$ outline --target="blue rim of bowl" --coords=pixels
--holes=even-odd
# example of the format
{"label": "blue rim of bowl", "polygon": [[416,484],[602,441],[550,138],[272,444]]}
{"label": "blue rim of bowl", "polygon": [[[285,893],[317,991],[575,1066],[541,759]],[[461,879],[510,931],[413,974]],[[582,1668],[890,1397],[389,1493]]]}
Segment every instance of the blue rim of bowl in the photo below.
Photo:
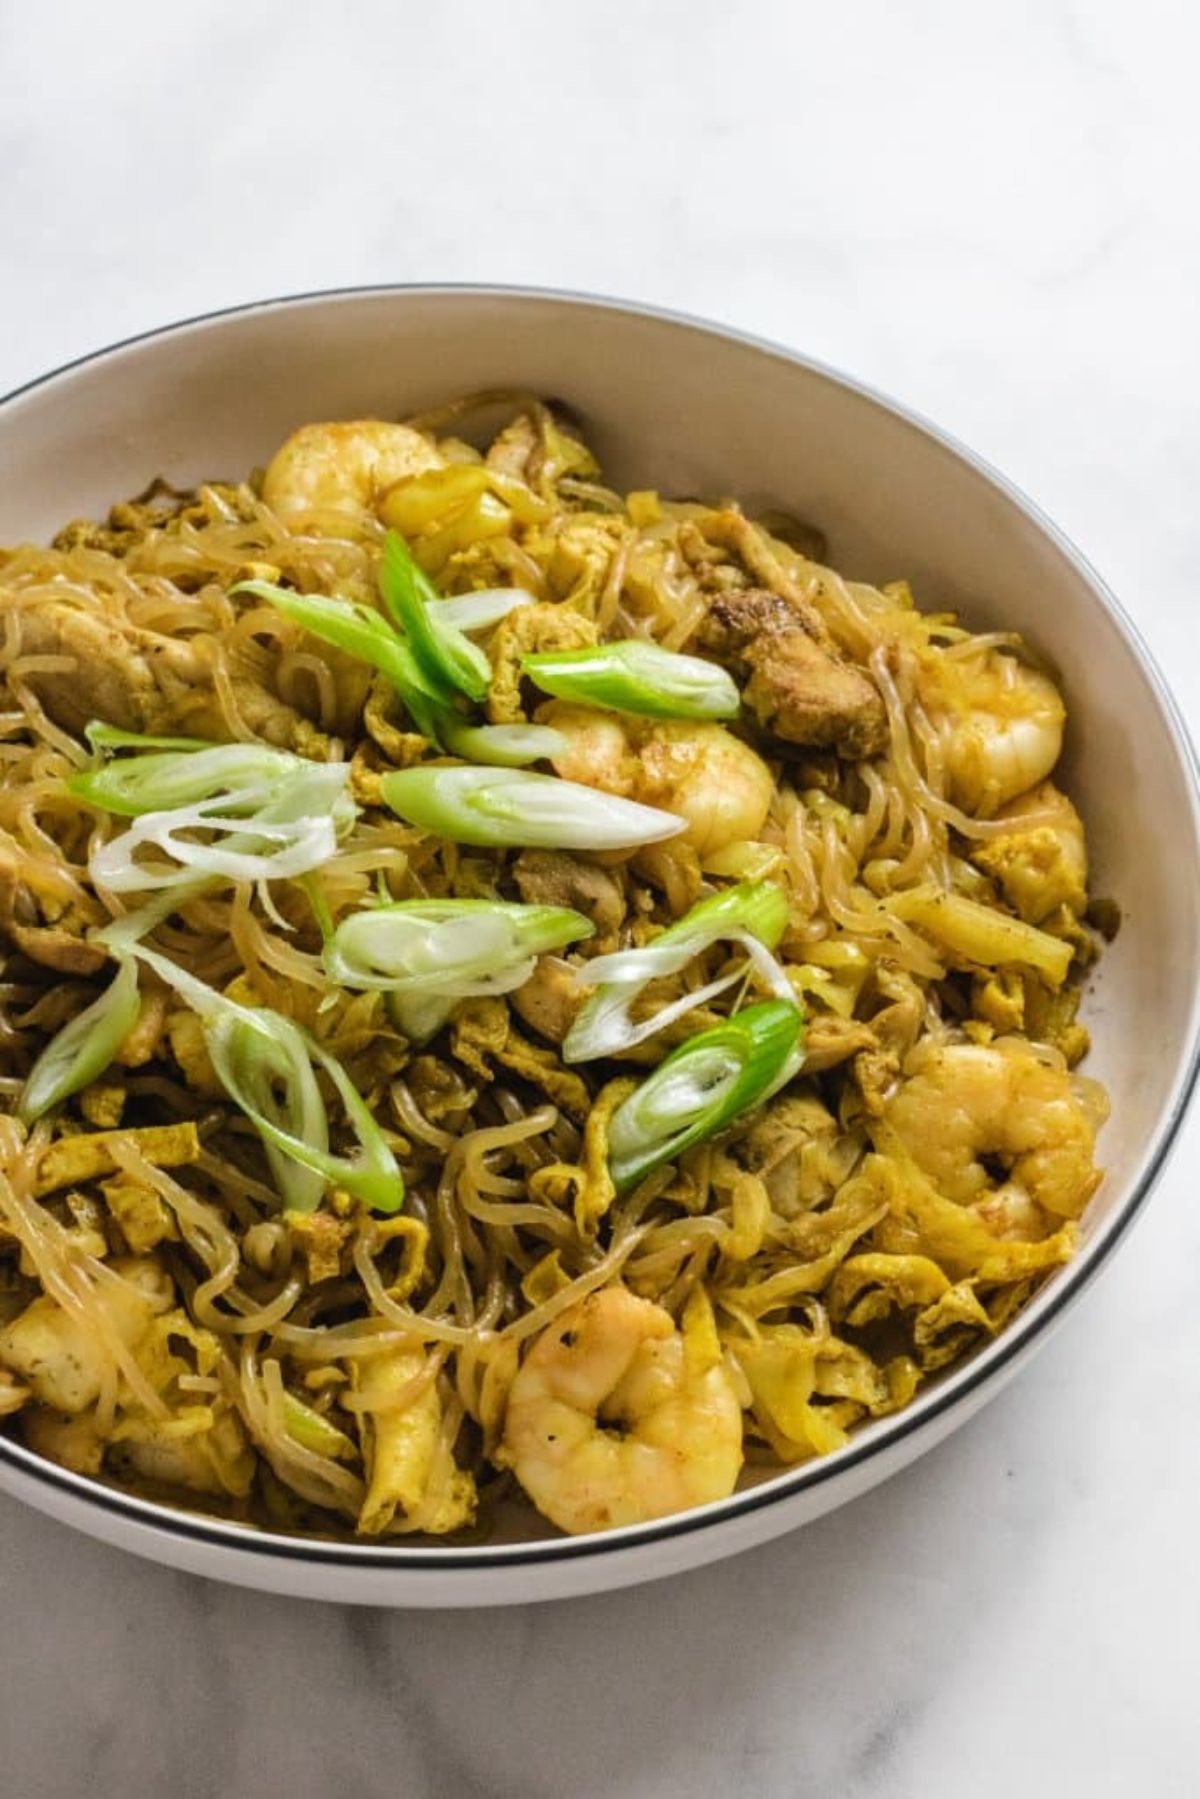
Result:
{"label": "blue rim of bowl", "polygon": [[[606,1556],[726,1525],[840,1478],[915,1435],[922,1435],[1039,1342],[1094,1279],[1144,1210],[1176,1142],[1200,1074],[1200,1021],[1197,1017],[1172,1103],[1137,1182],[1119,1211],[998,1338],[896,1415],[865,1426],[844,1449],[771,1477],[753,1488],[660,1521],[581,1537],[558,1537],[508,1544],[405,1548],[275,1534],[250,1525],[171,1508],[65,1470],[0,1435],[0,1464],[6,1462],[32,1480],[143,1528],[241,1554],[310,1563],[368,1574],[386,1570],[439,1575],[454,1569],[501,1571]],[[871,386],[774,341],[677,310],[569,290],[476,283],[385,283],[312,290],[212,310],[126,337],[71,360],[0,396],[0,410],[55,380],[121,351],[221,320],[324,302],[405,296],[431,298],[443,296],[550,303],[646,318],[738,344],[799,368],[850,392],[920,432],[973,470],[1028,518],[1074,568],[1117,624],[1156,695],[1187,778],[1196,836],[1200,842],[1200,764],[1180,710],[1139,630],[1110,589],[1070,539],[1010,480],[940,427]]]}

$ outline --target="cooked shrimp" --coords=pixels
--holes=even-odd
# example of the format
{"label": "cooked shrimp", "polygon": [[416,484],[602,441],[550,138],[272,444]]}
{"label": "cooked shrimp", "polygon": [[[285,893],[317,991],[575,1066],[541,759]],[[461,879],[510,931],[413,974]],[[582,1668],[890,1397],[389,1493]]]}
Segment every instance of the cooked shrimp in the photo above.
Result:
{"label": "cooked shrimp", "polygon": [[1047,779],[1037,789],[999,811],[1000,818],[1036,810],[1043,818],[1039,825],[992,838],[976,848],[972,859],[998,881],[1006,899],[1028,923],[1039,924],[1061,905],[1080,915],[1087,904],[1087,856],[1083,824],[1072,802]]}
{"label": "cooked shrimp", "polygon": [[[1012,1228],[1024,1233],[1047,1212],[1056,1219],[1078,1217],[1102,1178],[1093,1161],[1095,1134],[1108,1111],[1096,1084],[1073,1076],[1015,1039],[986,1045],[950,1044],[921,1046],[908,1061],[905,1080],[883,1116],[944,1197],[976,1210],[1004,1236]],[[993,1186],[988,1164],[1003,1169],[1005,1180]]]}
{"label": "cooked shrimp", "polygon": [[1062,747],[1065,705],[1052,680],[1009,655],[988,650],[979,655],[951,660],[944,656],[926,664],[918,680],[921,697],[938,734],[949,796],[955,803],[977,816],[988,816],[1046,778],[1056,764]]}
{"label": "cooked shrimp", "polygon": [[544,708],[538,716],[566,736],[569,747],[552,765],[560,776],[676,813],[688,826],[677,842],[689,845],[703,858],[732,843],[757,838],[766,820],[774,792],[771,772],[759,756],[722,726],[714,723],[644,722],[564,704]]}
{"label": "cooked shrimp", "polygon": [[271,459],[263,480],[263,499],[275,512],[285,515],[328,512],[362,514],[371,512],[383,491],[404,478],[443,466],[443,458],[424,437],[406,425],[379,420],[306,424],[291,435]]}
{"label": "cooked shrimp", "polygon": [[742,1462],[742,1412],[729,1375],[720,1359],[704,1355],[678,1331],[666,1310],[617,1286],[596,1291],[538,1336],[513,1381],[508,1400],[502,1455],[537,1508],[558,1527],[572,1534],[639,1523],[726,1497],[733,1491]]}

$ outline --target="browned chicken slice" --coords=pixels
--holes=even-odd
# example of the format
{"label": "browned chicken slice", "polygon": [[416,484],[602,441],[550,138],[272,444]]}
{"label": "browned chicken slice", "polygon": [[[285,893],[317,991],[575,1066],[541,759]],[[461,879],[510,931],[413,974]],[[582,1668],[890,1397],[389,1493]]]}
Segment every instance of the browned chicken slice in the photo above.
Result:
{"label": "browned chicken slice", "polygon": [[523,902],[574,908],[593,922],[596,932],[592,944],[618,929],[624,918],[626,907],[621,883],[613,873],[564,851],[531,849],[520,852],[513,867],[513,876]]}
{"label": "browned chicken slice", "polygon": [[586,992],[569,966],[551,957],[541,957],[531,978],[511,995],[512,1008],[522,1020],[542,1037],[553,1044],[561,1044],[586,996]]}
{"label": "browned chicken slice", "polygon": [[810,747],[832,749],[841,756],[856,759],[880,754],[887,744],[887,717],[881,697],[867,675],[811,630],[808,616],[785,598],[762,588],[724,593],[715,597],[697,638],[702,649],[726,662],[745,682],[743,697],[762,727],[781,740]]}
{"label": "browned chicken slice", "polygon": [[[217,645],[211,636],[169,637],[63,603],[52,603],[21,612],[21,650],[29,655],[63,658],[66,666],[35,671],[27,676],[28,683],[53,721],[77,735],[95,718],[129,731],[193,735],[221,740],[230,734],[214,681]],[[245,727],[271,745],[320,756],[328,741],[314,726],[269,690],[270,658],[267,651],[251,644],[225,651],[233,698]]]}

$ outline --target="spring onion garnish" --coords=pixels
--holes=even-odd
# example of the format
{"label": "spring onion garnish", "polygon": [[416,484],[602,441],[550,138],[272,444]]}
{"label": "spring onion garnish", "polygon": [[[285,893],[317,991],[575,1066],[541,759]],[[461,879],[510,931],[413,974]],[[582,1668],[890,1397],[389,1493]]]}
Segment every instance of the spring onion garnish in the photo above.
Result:
{"label": "spring onion garnish", "polygon": [[566,1062],[580,1062],[629,1050],[742,978],[743,968],[689,992],[636,1024],[630,1016],[635,1002],[651,981],[680,972],[699,954],[721,939],[736,942],[745,948],[761,979],[777,998],[795,1004],[794,992],[783,969],[771,954],[787,925],[788,905],[782,890],[768,883],[743,883],[703,900],[646,946],[594,958],[580,973],[580,979],[597,988],[577,1015],[562,1046]]}
{"label": "spring onion garnish", "polygon": [[[140,755],[114,759],[99,768],[67,777],[69,791],[90,803],[118,815],[130,817],[194,805],[220,795],[227,812],[245,815],[257,809],[267,788],[276,786],[297,768],[313,767],[287,752],[253,744],[201,744],[195,747],[181,745]],[[121,733],[121,747],[144,748],[159,740],[140,738],[132,733]],[[107,747],[112,742],[107,731],[94,725],[87,727],[93,740]]]}
{"label": "spring onion garnish", "polygon": [[405,821],[456,842],[488,847],[539,847],[592,850],[629,849],[677,835],[686,823],[675,815],[559,778],[515,769],[425,766],[391,773],[383,777],[379,787],[384,801]]}
{"label": "spring onion garnish", "polygon": [[[287,1209],[302,1212],[315,1210],[329,1184],[343,1189],[377,1212],[399,1210],[405,1193],[401,1171],[373,1116],[339,1062],[291,1021],[270,1008],[246,1007],[228,999],[144,944],[129,945],[200,1017],[212,1066],[226,1091],[258,1132]],[[353,1159],[330,1151],[327,1112],[313,1066],[315,1061],[334,1086],[359,1145],[359,1153]]]}
{"label": "spring onion garnish", "polygon": [[25,1124],[31,1124],[104,1073],[139,1016],[137,964],[127,959],[121,961],[117,974],[103,994],[57,1033],[35,1062],[19,1099],[16,1113]]}
{"label": "spring onion garnish", "polygon": [[533,595],[523,589],[495,589],[479,590],[430,602],[435,621],[443,625],[451,625],[464,633],[489,629],[519,607],[533,603]]}
{"label": "spring onion garnish", "polygon": [[729,674],[715,663],[666,650],[651,642],[633,639],[587,647],[529,654],[522,658],[522,671],[547,693],[590,706],[653,717],[680,719],[726,719],[736,717],[740,708],[740,692]]}
{"label": "spring onion garnish", "polygon": [[124,730],[99,720],[94,720],[85,727],[84,734],[89,745],[95,751],[112,750],[121,748],[175,750],[199,750],[211,747],[209,740],[185,737],[149,735]]}
{"label": "spring onion garnish", "polygon": [[592,935],[595,926],[579,913],[567,908],[476,900],[423,900],[390,903],[352,913],[337,926],[325,948],[325,967],[332,980],[352,989],[374,989],[389,992],[394,1022],[414,1041],[433,1035],[461,998],[510,992],[523,985],[533,972],[537,957]]}
{"label": "spring onion garnish", "polygon": [[451,689],[429,678],[409,643],[390,626],[387,620],[371,607],[335,596],[303,595],[264,581],[252,580],[235,584],[230,594],[248,593],[265,600],[312,635],[346,652],[380,671],[400,695],[422,734],[437,742],[436,719],[438,710],[450,703]]}
{"label": "spring onion garnish", "polygon": [[[161,751],[117,759],[100,768],[68,778],[67,785],[79,798],[135,821],[128,830],[91,853],[92,878],[114,893],[181,887],[203,877],[252,881],[300,876],[326,862],[357,813],[347,790],[348,763],[317,763],[260,745],[228,744]],[[148,845],[167,855],[173,867],[140,863],[136,853]],[[122,734],[125,747],[139,742],[130,734]]]}
{"label": "spring onion garnish", "polygon": [[[247,581],[234,586],[231,593],[248,592],[269,602],[311,634],[346,651],[380,671],[398,693],[419,730],[429,741],[453,754],[481,763],[513,767],[561,754],[566,746],[561,734],[542,726],[472,724],[456,708],[456,692],[448,673],[450,664],[472,668],[473,692],[484,668],[482,695],[491,673],[486,657],[464,637],[450,610],[475,600],[488,602],[474,619],[467,612],[467,628],[475,628],[530,600],[526,593],[495,590],[457,600],[424,599],[414,587],[390,584],[388,591],[405,595],[394,609],[426,632],[427,654],[371,608],[339,598],[297,594],[267,582]],[[450,661],[439,662],[427,645],[450,646]],[[394,572],[403,569],[394,550],[390,566]],[[413,563],[412,568],[434,595],[432,586]],[[462,663],[455,646],[465,646],[466,662]],[[401,584],[408,579],[403,571],[396,576]],[[396,538],[400,556],[408,556]]]}
{"label": "spring onion garnish", "polygon": [[776,999],[751,1007],[678,1046],[618,1108],[612,1118],[609,1136],[609,1168],[619,1190],[633,1186],[654,1168],[718,1132],[742,1114],[761,1103],[795,1074],[801,1063],[801,1015],[795,1006]]}
{"label": "spring onion garnish", "polygon": [[491,678],[491,668],[487,656],[475,645],[439,609],[439,596],[436,588],[412,557],[402,539],[393,531],[387,532],[378,577],[380,593],[394,622],[408,637],[417,660],[430,682],[463,694],[475,701],[485,698]]}
{"label": "spring onion garnish", "polygon": [[532,724],[484,725],[470,724],[457,713],[447,711],[439,715],[437,726],[439,739],[447,751],[466,760],[493,766],[519,768],[537,760],[550,759],[565,753],[569,746],[564,735],[551,727]]}

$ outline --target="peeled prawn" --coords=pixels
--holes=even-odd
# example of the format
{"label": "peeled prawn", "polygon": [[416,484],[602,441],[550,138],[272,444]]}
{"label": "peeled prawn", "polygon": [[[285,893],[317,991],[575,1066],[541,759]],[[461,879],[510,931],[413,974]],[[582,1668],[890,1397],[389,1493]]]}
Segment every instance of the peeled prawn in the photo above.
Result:
{"label": "peeled prawn", "polygon": [[[1098,1084],[1075,1077],[1024,1044],[1003,1041],[991,1044],[941,1044],[918,1048],[906,1066],[907,1077],[886,1109],[885,1118],[914,1160],[947,1199],[973,1208],[1003,1236],[1012,1228],[1024,1234],[1048,1212],[1055,1220],[1078,1217],[1102,1178],[1093,1158],[1095,1135],[1107,1112]],[[994,1186],[989,1166],[1004,1173],[1002,1181]]]}
{"label": "peeled prawn", "polygon": [[703,858],[733,843],[757,838],[766,820],[775,789],[769,768],[755,752],[718,723],[644,722],[565,704],[544,707],[538,717],[567,737],[568,748],[552,762],[559,776],[673,812],[686,821],[687,829],[677,841],[691,846]]}
{"label": "peeled prawn", "polygon": [[443,466],[443,459],[424,436],[407,426],[378,419],[308,424],[294,432],[274,455],[264,473],[263,500],[280,516],[327,512],[361,515],[373,512],[380,497],[390,487],[403,479]]}
{"label": "peeled prawn", "polygon": [[1008,654],[988,650],[972,657],[952,660],[944,656],[924,667],[917,686],[937,735],[950,799],[975,816],[988,816],[1048,777],[1062,750],[1065,705],[1052,680]]}
{"label": "peeled prawn", "polygon": [[692,1337],[679,1332],[666,1310],[618,1286],[596,1291],[539,1335],[514,1378],[508,1400],[501,1454],[536,1507],[558,1527],[572,1534],[639,1523],[729,1496],[742,1466],[742,1412],[731,1379],[716,1349],[706,1353]]}

